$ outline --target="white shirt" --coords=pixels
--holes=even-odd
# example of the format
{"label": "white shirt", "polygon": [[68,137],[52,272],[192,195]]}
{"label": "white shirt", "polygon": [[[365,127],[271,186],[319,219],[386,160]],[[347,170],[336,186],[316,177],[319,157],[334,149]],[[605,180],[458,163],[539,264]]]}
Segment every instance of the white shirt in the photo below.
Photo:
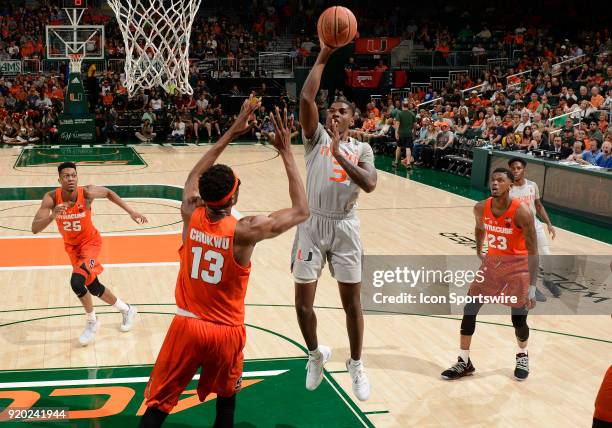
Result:
{"label": "white shirt", "polygon": [[162,106],[162,100],[160,99],[152,99],[151,102],[151,106],[153,110],[161,110]]}
{"label": "white shirt", "polygon": [[532,181],[525,179],[525,183],[521,186],[513,185],[510,191],[510,197],[514,199],[519,199],[524,204],[528,207],[533,216],[535,223],[535,227],[541,227],[541,222],[537,219],[536,215],[535,200],[540,199],[539,189],[536,183]]}
{"label": "white shirt", "polygon": [[196,102],[196,104],[203,112],[208,107],[209,103],[209,102],[205,97],[202,101],[202,99],[198,99]]}
{"label": "white shirt", "polygon": [[185,133],[185,123],[181,121],[181,122],[178,123],[178,128],[177,128],[172,131],[172,135],[184,135]]}

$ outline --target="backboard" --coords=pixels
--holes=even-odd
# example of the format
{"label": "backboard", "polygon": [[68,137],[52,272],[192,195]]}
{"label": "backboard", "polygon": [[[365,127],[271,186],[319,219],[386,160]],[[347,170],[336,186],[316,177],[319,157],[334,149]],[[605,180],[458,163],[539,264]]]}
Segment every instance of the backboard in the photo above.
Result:
{"label": "backboard", "polygon": [[68,59],[68,54],[73,53],[82,53],[84,59],[104,59],[104,26],[100,25],[81,25],[77,26],[71,25],[51,25],[46,27],[46,39],[47,59]]}

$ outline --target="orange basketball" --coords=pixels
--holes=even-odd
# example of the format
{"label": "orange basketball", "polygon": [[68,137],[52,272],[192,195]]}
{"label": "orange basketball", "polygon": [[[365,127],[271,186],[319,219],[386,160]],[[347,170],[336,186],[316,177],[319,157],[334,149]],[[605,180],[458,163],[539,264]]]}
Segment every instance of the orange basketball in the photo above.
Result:
{"label": "orange basketball", "polygon": [[357,30],[357,21],[352,11],[347,8],[340,6],[332,6],[324,11],[319,18],[317,25],[318,37],[328,46],[334,48],[341,47],[351,42],[355,37]]}

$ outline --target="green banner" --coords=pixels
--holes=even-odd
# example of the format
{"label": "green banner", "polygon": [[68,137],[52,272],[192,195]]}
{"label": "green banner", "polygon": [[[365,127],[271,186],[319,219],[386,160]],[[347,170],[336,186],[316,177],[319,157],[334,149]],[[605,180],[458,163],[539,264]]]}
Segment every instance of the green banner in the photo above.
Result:
{"label": "green banner", "polygon": [[81,72],[71,72],[65,98],[63,114],[59,118],[59,139],[60,143],[70,144],[75,143],[89,143],[94,141],[96,136],[95,131],[95,123],[93,115],[89,113],[87,100],[85,94]]}
{"label": "green banner", "polygon": [[0,74],[5,75],[14,75],[22,73],[22,65],[21,61],[17,60],[2,60],[0,63]]}

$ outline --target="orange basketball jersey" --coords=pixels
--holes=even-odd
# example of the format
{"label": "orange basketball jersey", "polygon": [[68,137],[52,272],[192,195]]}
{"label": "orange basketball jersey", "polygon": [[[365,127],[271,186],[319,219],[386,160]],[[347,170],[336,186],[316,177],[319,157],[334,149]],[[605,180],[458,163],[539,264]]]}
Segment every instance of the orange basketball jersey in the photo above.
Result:
{"label": "orange basketball jersey", "polygon": [[608,422],[612,423],[612,366],[610,366],[605,375],[595,402],[595,412],[594,417],[602,421]]}
{"label": "orange basketball jersey", "polygon": [[235,262],[233,245],[237,219],[232,216],[227,216],[216,222],[212,222],[208,219],[205,207],[199,207],[192,214],[183,246],[179,251],[181,259],[175,294],[177,306],[194,314],[201,319],[211,322],[235,326],[244,324],[244,303],[251,265],[244,267]]}
{"label": "orange basketball jersey", "polygon": [[[67,208],[64,214],[56,217],[57,226],[64,240],[65,244],[72,245],[78,245],[100,237],[99,231],[94,226],[92,220],[92,212],[84,196],[84,191],[83,187],[77,187],[77,200],[71,207]],[[63,203],[61,188],[57,188],[55,192],[55,201],[56,205]]]}
{"label": "orange basketball jersey", "polygon": [[500,217],[495,217],[492,211],[492,196],[486,200],[482,219],[486,233],[486,238],[488,246],[487,255],[528,255],[526,247],[525,240],[522,230],[515,224],[515,219],[516,211],[522,203],[519,199],[512,199],[510,206]]}

